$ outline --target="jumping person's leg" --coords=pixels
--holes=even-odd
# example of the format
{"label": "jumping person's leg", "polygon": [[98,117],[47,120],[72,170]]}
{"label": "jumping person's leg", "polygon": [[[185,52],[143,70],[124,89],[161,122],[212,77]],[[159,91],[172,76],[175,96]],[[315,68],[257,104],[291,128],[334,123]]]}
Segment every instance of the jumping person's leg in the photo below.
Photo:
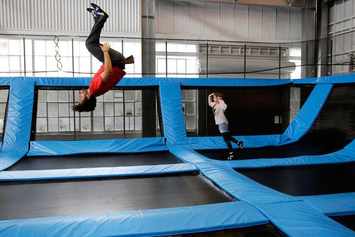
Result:
{"label": "jumping person's leg", "polygon": [[229,135],[230,136],[230,140],[238,146],[238,148],[242,149],[244,146],[244,145],[243,141],[240,141],[234,138],[233,136]]}
{"label": "jumping person's leg", "polygon": [[234,159],[234,154],[231,141],[230,138],[231,137],[229,133],[230,132],[225,132],[227,133],[222,133],[223,138],[225,143],[226,143],[228,151],[228,155],[227,159],[230,160]]}
{"label": "jumping person's leg", "polygon": [[[90,53],[95,57],[101,62],[103,63],[104,61],[104,57],[102,51],[100,47],[100,37],[102,29],[108,17],[108,14],[102,9],[97,5],[93,3],[91,3],[91,7],[87,8],[87,12],[88,10],[94,17],[95,23],[86,41],[86,46]],[[113,66],[117,66],[123,68],[124,68],[125,60],[124,56],[119,52],[111,48],[110,47],[109,52],[111,60]]]}
{"label": "jumping person's leg", "polygon": [[101,62],[103,63],[104,62],[104,58],[102,50],[100,47],[100,37],[102,29],[107,19],[107,16],[100,16],[96,18],[95,19],[95,24],[94,24],[90,33],[87,39],[86,40],[86,47],[91,54]]}
{"label": "jumping person's leg", "polygon": [[[96,58],[101,62],[104,63],[104,58],[103,53],[100,47],[100,37],[102,29],[107,19],[107,16],[99,16],[95,18],[95,23],[86,41],[86,46],[89,52]],[[109,52],[111,60],[113,66],[117,66],[122,67],[124,64],[125,57],[119,52],[111,48],[110,47]]]}
{"label": "jumping person's leg", "polygon": [[225,143],[226,143],[228,150],[228,152],[233,152],[232,145],[230,138],[230,137],[229,133],[222,133],[222,137],[223,137]]}
{"label": "jumping person's leg", "polygon": [[228,153],[229,153],[228,159],[233,159],[234,157],[234,155],[232,147],[231,138],[229,130],[228,123],[221,123],[223,124],[218,124],[218,127],[219,131],[223,137],[224,141],[226,144],[228,149]]}

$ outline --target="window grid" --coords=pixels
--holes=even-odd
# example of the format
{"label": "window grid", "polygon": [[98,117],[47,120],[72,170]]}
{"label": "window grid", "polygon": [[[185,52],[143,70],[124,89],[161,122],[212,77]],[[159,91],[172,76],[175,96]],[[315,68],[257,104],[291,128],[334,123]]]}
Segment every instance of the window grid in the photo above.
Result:
{"label": "window grid", "polygon": [[108,92],[104,95],[97,98],[97,106],[95,111],[80,113],[72,111],[73,101],[77,104],[79,95],[79,90],[66,90],[38,90],[36,128],[36,136],[40,137],[61,134],[66,135],[89,134],[116,134],[120,136],[142,136],[142,90],[117,90],[116,89]]}
{"label": "window grid", "polygon": [[24,74],[24,47],[22,39],[12,39],[0,38],[0,75],[2,74],[1,72],[5,73],[6,72],[11,72],[12,77],[13,76],[23,76]]}
{"label": "window grid", "polygon": [[[157,76],[162,77],[198,77],[199,70],[198,45],[190,43],[191,44],[174,43],[170,42],[166,43],[162,42],[156,42],[156,68]],[[188,133],[196,133],[198,125],[198,105],[197,101],[198,97],[198,90],[183,90],[183,94],[182,103],[186,124],[186,128]]]}

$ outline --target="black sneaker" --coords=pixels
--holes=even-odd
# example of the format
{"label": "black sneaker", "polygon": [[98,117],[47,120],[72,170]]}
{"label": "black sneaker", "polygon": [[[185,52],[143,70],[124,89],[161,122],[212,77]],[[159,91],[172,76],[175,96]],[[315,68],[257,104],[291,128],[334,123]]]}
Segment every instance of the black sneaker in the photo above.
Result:
{"label": "black sneaker", "polygon": [[90,7],[86,9],[90,14],[93,14],[91,15],[95,18],[93,19],[96,19],[101,16],[101,15],[96,12],[94,8]]}
{"label": "black sneaker", "polygon": [[96,16],[93,17],[103,16],[108,17],[108,14],[100,7],[96,4],[94,3],[90,3],[91,7],[95,13]]}

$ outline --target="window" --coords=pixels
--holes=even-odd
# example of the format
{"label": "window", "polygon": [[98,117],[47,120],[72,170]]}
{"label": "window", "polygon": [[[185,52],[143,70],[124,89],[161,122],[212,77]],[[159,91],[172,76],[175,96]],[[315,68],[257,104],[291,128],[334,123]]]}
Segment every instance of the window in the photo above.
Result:
{"label": "window", "polygon": [[5,76],[7,76],[10,71],[12,76],[21,76],[23,75],[24,67],[24,59],[23,54],[24,56],[23,47],[23,41],[18,39],[0,39],[0,75]]}
{"label": "window", "polygon": [[79,96],[79,90],[44,90],[40,89],[37,93],[37,113],[36,122],[35,139],[83,139],[88,138],[92,139],[105,138],[130,137],[142,137],[142,90],[119,90],[115,89],[106,93],[106,94],[97,98],[97,104],[96,108],[93,112],[81,113],[73,113],[72,108],[74,101],[77,103]]}
{"label": "window", "polygon": [[[159,42],[156,45],[156,71],[158,77],[198,77],[199,73],[198,46],[195,44],[169,43]],[[197,101],[198,94],[197,90],[183,90],[183,98],[182,100],[187,130],[190,133],[196,133],[198,124]]]}

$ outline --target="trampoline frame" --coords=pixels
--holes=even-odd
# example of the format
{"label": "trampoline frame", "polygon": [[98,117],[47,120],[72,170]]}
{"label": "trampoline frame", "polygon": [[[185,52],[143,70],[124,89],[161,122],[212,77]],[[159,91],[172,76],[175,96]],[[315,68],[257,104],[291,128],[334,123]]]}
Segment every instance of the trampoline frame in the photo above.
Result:
{"label": "trampoline frame", "polygon": [[[206,177],[214,185],[240,201],[236,202],[177,208],[171,208],[126,212],[108,216],[74,217],[52,217],[28,219],[20,219],[0,221],[0,236],[53,236],[59,231],[62,236],[82,235],[89,232],[91,236],[144,236],[153,235],[157,236],[212,231],[265,224],[271,222],[287,236],[354,236],[354,232],[332,220],[328,215],[355,214],[355,193],[296,197],[284,194],[266,187],[234,171],[233,168],[248,168],[293,165],[304,165],[355,162],[355,141],[335,153],[312,157],[306,156],[281,159],[230,161],[212,161],[193,150],[196,149],[216,149],[224,147],[222,137],[187,137],[182,109],[181,87],[218,87],[269,86],[315,84],[314,89],[297,115],[283,134],[243,136],[246,146],[252,147],[275,146],[296,142],[309,130],[329,95],[334,84],[355,84],[355,74],[349,75],[309,78],[297,80],[261,79],[241,79],[201,78],[197,79],[165,78],[124,78],[117,87],[140,87],[159,86],[160,104],[163,125],[164,137],[150,138],[98,140],[89,141],[30,141],[35,87],[80,87],[87,86],[90,78],[54,78],[10,77],[0,78],[0,86],[10,86],[6,127],[0,157],[0,170],[4,170],[26,155],[57,155],[104,152],[138,152],[167,150],[186,163],[181,164],[108,168],[79,169],[47,171],[0,171],[0,181],[86,178],[119,176],[124,177],[136,177],[142,175],[181,173],[195,171]],[[195,220],[191,222],[177,221],[185,219]]]}

